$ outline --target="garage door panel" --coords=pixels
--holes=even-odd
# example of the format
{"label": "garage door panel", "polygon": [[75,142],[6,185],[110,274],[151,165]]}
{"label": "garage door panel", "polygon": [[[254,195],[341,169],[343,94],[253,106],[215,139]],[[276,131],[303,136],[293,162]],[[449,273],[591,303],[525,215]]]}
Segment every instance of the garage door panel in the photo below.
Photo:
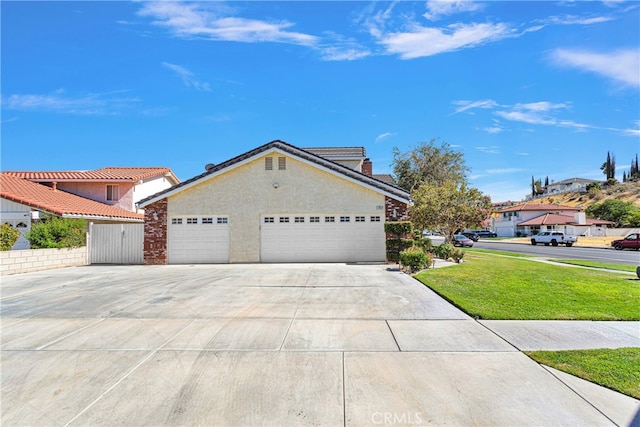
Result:
{"label": "garage door panel", "polygon": [[173,264],[196,263],[229,263],[229,228],[228,224],[218,224],[202,223],[200,222],[196,224],[168,224],[168,263]]}

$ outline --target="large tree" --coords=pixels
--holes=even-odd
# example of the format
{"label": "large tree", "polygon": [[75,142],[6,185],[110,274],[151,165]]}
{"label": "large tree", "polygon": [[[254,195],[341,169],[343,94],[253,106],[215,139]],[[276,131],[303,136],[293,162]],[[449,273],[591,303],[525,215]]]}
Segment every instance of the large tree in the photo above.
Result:
{"label": "large tree", "polygon": [[410,217],[415,229],[431,229],[446,237],[446,241],[452,242],[454,234],[457,230],[479,226],[490,214],[492,207],[490,198],[474,188],[469,188],[466,183],[458,183],[449,181],[439,184],[424,183],[412,192],[414,204],[410,208]]}
{"label": "large tree", "polygon": [[605,162],[601,165],[601,169],[605,175],[607,180],[615,179],[615,157],[609,152],[607,152],[607,157]]}
{"label": "large tree", "polygon": [[604,220],[612,221],[616,223],[616,227],[633,227],[637,226],[637,221],[640,210],[633,202],[625,202],[621,200],[613,199],[608,199],[601,203],[597,203],[590,206],[585,210],[586,214],[589,216]]}
{"label": "large tree", "polygon": [[466,182],[466,177],[469,170],[465,165],[462,153],[456,151],[446,142],[439,143],[435,138],[430,141],[420,143],[412,149],[406,152],[402,152],[397,148],[393,148],[393,172],[397,185],[410,192],[418,188],[421,184],[426,183],[438,185],[448,182],[462,183]]}

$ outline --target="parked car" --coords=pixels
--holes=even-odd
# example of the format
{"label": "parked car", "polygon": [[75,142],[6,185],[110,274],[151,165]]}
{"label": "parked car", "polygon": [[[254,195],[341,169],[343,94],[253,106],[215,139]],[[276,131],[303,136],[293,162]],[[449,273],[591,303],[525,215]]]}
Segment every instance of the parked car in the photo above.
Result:
{"label": "parked car", "polygon": [[475,232],[463,232],[459,234],[461,234],[465,236],[475,242],[477,242],[479,239],[479,235]]}
{"label": "parked car", "polygon": [[577,242],[578,238],[574,236],[566,235],[565,233],[558,231],[543,231],[536,235],[531,237],[531,245],[543,244],[546,246],[552,245],[553,246],[557,246],[560,244],[566,245],[566,247],[570,247]]}
{"label": "parked car", "polygon": [[497,237],[497,234],[493,232],[490,230],[478,230],[474,232],[481,238],[487,237],[492,238]]}
{"label": "parked car", "polygon": [[473,245],[473,241],[464,235],[462,234],[455,234],[453,242],[454,246],[467,247],[472,247]]}
{"label": "parked car", "polygon": [[630,249],[640,250],[640,233],[632,233],[627,236],[623,239],[615,240],[611,242],[611,246],[617,250]]}

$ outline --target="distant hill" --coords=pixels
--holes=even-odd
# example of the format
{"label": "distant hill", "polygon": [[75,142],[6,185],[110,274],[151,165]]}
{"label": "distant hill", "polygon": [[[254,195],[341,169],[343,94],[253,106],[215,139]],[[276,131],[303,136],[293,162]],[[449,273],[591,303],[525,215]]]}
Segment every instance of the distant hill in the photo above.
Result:
{"label": "distant hill", "polygon": [[570,192],[548,196],[539,197],[527,202],[530,203],[549,203],[570,206],[580,207],[584,209],[596,203],[600,203],[608,199],[616,199],[628,202],[633,202],[636,206],[640,207],[640,182],[633,182],[621,183],[604,188],[598,191],[594,191],[590,193],[582,193]]}

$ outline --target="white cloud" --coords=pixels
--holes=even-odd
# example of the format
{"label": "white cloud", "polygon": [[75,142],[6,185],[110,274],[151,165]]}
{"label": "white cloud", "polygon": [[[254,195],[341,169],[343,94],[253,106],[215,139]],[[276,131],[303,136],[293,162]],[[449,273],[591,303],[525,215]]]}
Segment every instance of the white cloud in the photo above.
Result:
{"label": "white cloud", "polygon": [[458,100],[451,102],[455,105],[458,105],[459,107],[455,109],[454,114],[460,113],[469,110],[477,108],[492,109],[499,105],[494,101],[489,99],[487,100],[472,101],[462,100]]}
{"label": "white cloud", "polygon": [[506,174],[510,174],[523,172],[523,169],[517,168],[498,168],[494,169],[490,169],[486,170],[486,173],[490,175]]}
{"label": "white cloud", "polygon": [[477,188],[485,194],[490,195],[492,202],[517,201],[523,200],[531,191],[530,187],[526,186],[520,186],[516,182],[510,181],[500,181],[487,184],[476,184]]}
{"label": "white cloud", "polygon": [[162,62],[162,65],[178,74],[182,80],[185,86],[193,88],[200,91],[211,91],[211,87],[209,83],[197,80],[192,72],[184,67],[166,62]]}
{"label": "white cloud", "polygon": [[443,16],[464,12],[468,12],[475,11],[481,8],[481,4],[475,2],[470,0],[429,0],[426,5],[427,11],[423,16],[427,19],[432,20],[436,20]]}
{"label": "white cloud", "polygon": [[332,32],[326,32],[325,35],[326,41],[318,45],[317,49],[320,51],[321,59],[328,61],[347,61],[358,60],[371,55],[370,50],[364,47],[355,40],[351,38],[347,38]]}
{"label": "white cloud", "polygon": [[514,35],[513,31],[507,24],[473,23],[471,24],[456,24],[441,28],[424,27],[415,25],[407,32],[388,33],[379,37],[378,42],[385,47],[388,53],[397,54],[403,59],[411,59],[436,55],[442,53],[473,47],[503,39]]}
{"label": "white cloud", "polygon": [[492,146],[488,147],[484,146],[477,146],[479,147],[475,147],[475,149],[486,154],[500,154],[500,150],[498,146]]}
{"label": "white cloud", "polygon": [[[295,24],[285,21],[265,21],[225,16],[220,12],[201,4],[191,4],[175,2],[145,2],[137,14],[154,19],[153,24],[168,28],[177,36],[187,38],[205,38],[210,40],[244,42],[269,42],[288,43],[314,47],[318,40],[315,36],[287,30]],[[230,13],[226,9],[222,12]]]}
{"label": "white cloud", "polygon": [[386,132],[381,134],[376,137],[375,142],[380,142],[385,139],[387,138],[395,135],[395,133]]}
{"label": "white cloud", "polygon": [[[460,112],[468,112],[473,115],[472,109],[490,109],[494,115],[506,120],[513,122],[519,122],[534,125],[554,126],[561,127],[570,128],[575,131],[582,132],[589,130],[602,130],[615,132],[630,136],[637,136],[640,131],[637,129],[623,129],[608,127],[597,126],[560,118],[557,116],[563,111],[572,109],[571,103],[555,103],[547,101],[543,101],[526,103],[518,103],[511,105],[503,105],[491,100],[467,101],[469,100],[458,100],[451,103],[458,106],[452,114]],[[480,129],[489,133],[499,133],[507,130],[500,122],[494,119],[492,125]],[[640,124],[636,123],[639,128]]]}
{"label": "white cloud", "polygon": [[492,134],[496,134],[500,133],[504,131],[504,128],[500,127],[501,126],[494,125],[494,126],[482,128],[482,130],[488,133]]}
{"label": "white cloud", "polygon": [[89,94],[73,97],[63,96],[64,91],[58,90],[50,94],[13,94],[7,97],[2,97],[2,104],[5,108],[10,110],[31,111],[44,111],[68,114],[91,115],[103,115],[116,114],[121,110],[130,107],[135,103],[140,101],[136,98],[128,98],[113,96],[115,94],[121,93],[121,91],[117,92],[102,94]]}
{"label": "white cloud", "polygon": [[551,55],[552,60],[559,65],[574,67],[586,71],[595,73],[613,80],[628,86],[640,87],[640,50],[636,49],[626,49],[608,53],[602,53],[580,50],[560,49],[556,49]]}
{"label": "white cloud", "polygon": [[604,16],[596,16],[586,17],[571,15],[566,15],[562,16],[554,16],[547,18],[544,22],[549,24],[562,25],[589,25],[607,22],[614,20],[614,17]]}

